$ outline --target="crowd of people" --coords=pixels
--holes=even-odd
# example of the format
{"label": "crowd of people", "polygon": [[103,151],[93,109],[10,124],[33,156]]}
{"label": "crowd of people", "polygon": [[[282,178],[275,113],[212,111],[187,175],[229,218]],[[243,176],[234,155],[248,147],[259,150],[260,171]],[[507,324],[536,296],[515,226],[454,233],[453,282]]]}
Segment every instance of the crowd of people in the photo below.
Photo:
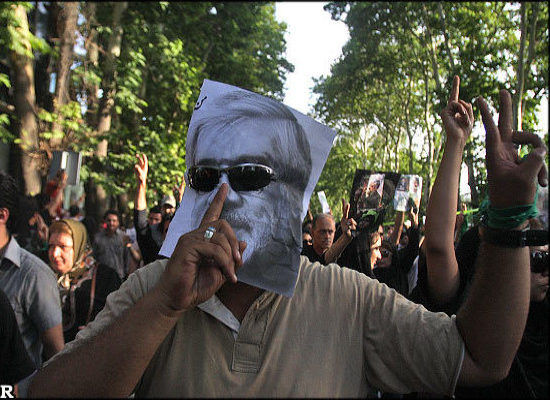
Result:
{"label": "crowd of people", "polygon": [[[501,91],[499,123],[496,127],[484,99],[478,101],[487,134],[489,203],[479,208],[484,217],[470,227],[457,214],[458,183],[464,148],[473,127],[474,117],[471,105],[459,99],[459,78],[455,77],[448,104],[441,116],[446,135],[442,160],[427,204],[425,225],[419,225],[418,209],[396,211],[393,226],[362,230],[350,215],[350,204],[342,198],[342,218],[337,223],[331,213],[308,214],[302,226],[302,254],[295,294],[289,299],[236,281],[235,271],[241,266],[245,244],[238,241],[230,225],[219,219],[231,182],[219,183],[198,229],[182,236],[170,258],[158,255],[181,200],[185,183],[151,207],[147,204],[148,159],[144,153],[136,155],[135,173],[137,185],[132,226],[123,227],[118,210],[107,210],[100,225],[85,217],[75,203],[66,211],[61,205],[67,175],[61,170],[38,197],[22,197],[13,177],[0,171],[0,383],[12,385],[19,396],[87,397],[158,396],[292,396],[417,398],[454,395],[459,398],[548,398],[548,229],[532,209],[517,211],[534,202],[536,180],[546,187],[545,146],[535,134],[512,132],[510,94]],[[523,163],[519,163],[511,141],[535,147]],[[520,196],[510,191],[512,181],[523,189]]]}
{"label": "crowd of people", "polygon": [[0,171],[0,207],[4,218],[0,233],[0,294],[2,302],[2,314],[7,320],[1,325],[7,341],[1,343],[0,377],[3,384],[22,383],[16,386],[18,393],[25,393],[27,381],[22,380],[59,351],[103,309],[108,295],[119,288],[122,282],[137,269],[155,260],[177,205],[176,198],[181,201],[185,182],[171,194],[165,195],[158,204],[147,210],[146,185],[148,164],[146,154],[136,155],[135,171],[139,189],[135,200],[134,220],[131,227],[122,226],[120,213],[113,209],[107,210],[99,224],[91,218],[86,218],[78,205],[81,199],[76,200],[67,210],[62,207],[64,190],[67,182],[67,173],[61,169],[46,185],[43,193],[36,196],[23,196],[16,182],[10,175]]}

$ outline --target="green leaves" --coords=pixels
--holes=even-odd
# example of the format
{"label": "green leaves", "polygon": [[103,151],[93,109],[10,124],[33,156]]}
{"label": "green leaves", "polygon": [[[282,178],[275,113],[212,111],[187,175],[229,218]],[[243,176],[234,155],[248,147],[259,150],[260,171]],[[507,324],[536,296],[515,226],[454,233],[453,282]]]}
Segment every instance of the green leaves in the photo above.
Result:
{"label": "green leaves", "polygon": [[[419,174],[429,183],[437,168],[444,139],[439,121],[439,113],[445,105],[453,76],[457,74],[461,79],[461,98],[471,102],[480,93],[494,104],[498,104],[498,90],[515,88],[514,68],[517,61],[519,18],[519,5],[511,3],[401,2],[331,2],[324,7],[335,20],[343,21],[349,27],[350,39],[343,49],[343,57],[332,66],[330,76],[315,79],[314,92],[319,95],[314,114],[339,131],[339,137],[330,155],[316,190],[325,190],[331,207],[338,209],[339,195],[333,197],[328,189],[333,181],[345,185],[346,191],[351,185],[351,172],[358,164],[367,169]],[[540,53],[527,86],[534,88],[524,95],[524,125],[534,127],[535,118],[534,111],[543,93],[548,93],[547,75],[548,61],[548,9],[546,3],[539,3],[541,21],[537,35],[537,49],[545,49],[545,53]],[[477,185],[482,193],[485,182],[484,158],[482,152],[485,143],[472,135],[468,146],[469,161],[476,172]],[[343,191],[335,187],[336,194]]]}
{"label": "green leaves", "polygon": [[[78,38],[79,51],[75,53],[67,81],[68,104],[53,107],[48,89],[59,51],[58,17],[43,14],[58,9],[46,3],[25,21],[19,21],[14,12],[14,3],[0,3],[0,48],[5,52],[12,51],[32,58],[33,52],[48,53],[48,57],[37,59],[35,70],[40,149],[67,148],[84,153],[81,175],[83,179],[90,177],[105,188],[108,195],[132,192],[136,185],[133,169],[136,153],[143,152],[149,156],[150,169],[148,198],[153,204],[162,193],[171,192],[173,185],[180,182],[185,170],[185,148],[187,127],[203,80],[207,78],[232,84],[281,99],[286,74],[294,68],[285,58],[284,25],[275,20],[273,3],[154,2],[150,3],[129,2],[126,9],[110,2],[79,3]],[[40,32],[48,42],[31,34],[22,34],[21,23],[29,23],[31,32],[39,31],[40,18],[47,18],[53,24]],[[6,128],[11,120],[6,114],[0,114],[0,139],[15,140]],[[108,140],[107,156],[102,158],[94,155],[101,140]],[[10,74],[0,74],[0,87],[10,87]],[[113,24],[115,10],[122,10],[120,23]],[[121,31],[120,43],[111,41]],[[2,97],[3,101],[13,104],[12,99]],[[31,9],[32,3],[23,3],[26,9]],[[108,110],[101,116],[99,110]]]}
{"label": "green leaves", "polygon": [[0,74],[0,84],[5,86],[9,88],[11,87],[11,84],[8,75],[1,73]]}

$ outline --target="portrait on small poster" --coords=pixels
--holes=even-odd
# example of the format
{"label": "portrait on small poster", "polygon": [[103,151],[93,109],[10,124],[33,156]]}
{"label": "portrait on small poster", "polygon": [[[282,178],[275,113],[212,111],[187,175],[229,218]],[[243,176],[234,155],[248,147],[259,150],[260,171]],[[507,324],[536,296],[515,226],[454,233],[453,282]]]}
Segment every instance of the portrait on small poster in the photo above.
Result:
{"label": "portrait on small poster", "polygon": [[393,198],[400,175],[392,172],[374,172],[357,168],[351,190],[350,209],[353,217],[357,223],[357,230],[371,230],[376,228],[378,224],[382,221],[387,207]]}
{"label": "portrait on small poster", "polygon": [[398,211],[408,212],[414,206],[417,210],[419,209],[422,190],[422,178],[417,175],[401,175],[397,185],[393,202],[394,209]]}

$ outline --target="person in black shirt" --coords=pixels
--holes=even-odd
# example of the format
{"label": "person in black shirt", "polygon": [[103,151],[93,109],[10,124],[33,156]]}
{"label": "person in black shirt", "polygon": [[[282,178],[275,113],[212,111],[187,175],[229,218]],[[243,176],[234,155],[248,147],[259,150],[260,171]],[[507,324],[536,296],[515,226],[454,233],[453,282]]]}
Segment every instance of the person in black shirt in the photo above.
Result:
{"label": "person in black shirt", "polygon": [[319,214],[314,217],[312,224],[312,228],[311,235],[313,240],[311,245],[304,245],[301,254],[306,256],[313,262],[319,262],[324,265],[335,262],[352,239],[352,233],[356,228],[357,224],[353,218],[348,218],[350,205],[342,198],[342,217],[340,225],[343,233],[335,243],[334,238],[336,230],[335,222],[333,216],[329,214]]}
{"label": "person in black shirt", "polygon": [[0,384],[5,385],[14,385],[31,374],[35,370],[34,365],[29,356],[22,341],[15,316],[14,312],[8,299],[4,292],[0,289]]}
{"label": "person in black shirt", "polygon": [[[418,215],[411,210],[408,213],[411,221],[411,226],[408,230],[406,236],[399,234],[399,229],[395,227],[389,240],[383,240],[381,244],[381,259],[377,260],[376,264],[372,265],[374,277],[380,281],[395,289],[404,296],[408,296],[409,292],[409,279],[408,275],[419,252],[419,242]],[[399,249],[390,238],[396,237],[399,243],[406,242],[403,248]],[[396,221],[402,221],[398,214]],[[404,212],[397,212],[402,215]],[[395,236],[393,234],[397,232]]]}
{"label": "person in black shirt", "polygon": [[149,211],[149,216],[146,217],[147,208],[146,191],[146,184],[148,172],[148,160],[146,154],[136,155],[138,161],[134,167],[138,183],[138,189],[136,195],[134,213],[134,224],[136,231],[136,237],[143,259],[145,266],[158,258],[158,253],[163,241],[163,235],[161,222],[163,217],[161,208],[156,206]]}

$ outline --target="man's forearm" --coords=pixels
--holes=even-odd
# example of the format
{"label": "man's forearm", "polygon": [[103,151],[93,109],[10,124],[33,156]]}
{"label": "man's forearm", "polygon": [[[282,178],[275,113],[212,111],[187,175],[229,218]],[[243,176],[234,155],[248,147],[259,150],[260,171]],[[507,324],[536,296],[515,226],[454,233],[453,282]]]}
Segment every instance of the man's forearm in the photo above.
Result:
{"label": "man's forearm", "polygon": [[60,324],[55,326],[40,333],[40,337],[43,345],[43,352],[44,360],[47,360],[56,354],[64,348],[64,341],[62,325]]}
{"label": "man's forearm", "polygon": [[394,222],[394,228],[390,237],[390,242],[396,246],[398,245],[402,232],[404,220],[404,212],[400,211],[397,211],[396,214]]}
{"label": "man's forearm", "polygon": [[338,259],[343,251],[351,241],[352,239],[343,233],[338,239],[337,241],[333,243],[331,247],[326,251],[324,256],[326,264],[334,262]]}
{"label": "man's forearm", "polygon": [[146,193],[146,183],[139,183],[138,186],[136,196],[135,206],[136,210],[144,210],[147,208]]}
{"label": "man's forearm", "polygon": [[444,153],[428,203],[426,222],[426,249],[428,286],[431,298],[438,303],[445,303],[455,295],[459,285],[459,273],[454,251],[454,228],[456,216],[457,198],[460,170],[464,145],[461,141],[450,138],[446,143]]}
{"label": "man's forearm", "polygon": [[[506,377],[521,340],[527,317],[529,302],[530,285],[529,256],[529,248],[504,248],[481,242],[474,281],[465,302],[457,313],[457,325],[466,345],[467,352],[479,370],[471,376],[461,376],[460,381],[472,384],[472,379],[483,379],[484,376],[494,380],[500,380]],[[488,384],[485,380],[480,384]]]}
{"label": "man's forearm", "polygon": [[61,356],[39,371],[32,381],[29,391],[29,396],[36,397],[126,397],[131,393],[160,344],[178,320],[180,314],[174,313],[160,306],[160,292],[154,288],[111,325],[85,344]]}
{"label": "man's forearm", "polygon": [[128,246],[127,249],[128,247],[131,256],[134,260],[135,261],[139,263],[141,260],[141,255],[138,250],[134,249],[133,246]]}

